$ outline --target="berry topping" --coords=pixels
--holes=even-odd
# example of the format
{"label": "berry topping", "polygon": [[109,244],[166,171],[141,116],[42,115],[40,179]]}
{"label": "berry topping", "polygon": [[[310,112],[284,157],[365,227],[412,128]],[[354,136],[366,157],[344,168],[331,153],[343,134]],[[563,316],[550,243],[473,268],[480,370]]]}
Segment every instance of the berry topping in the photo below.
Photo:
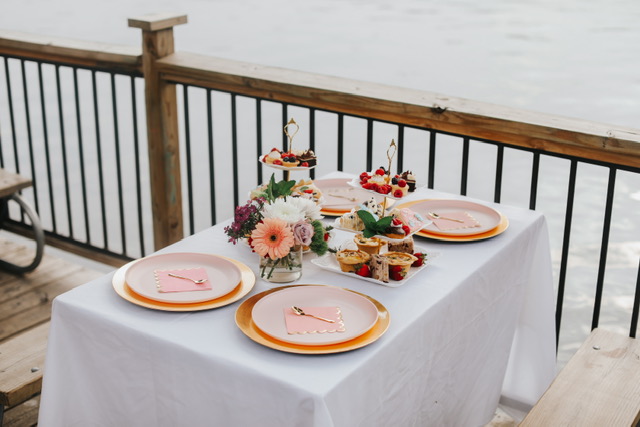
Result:
{"label": "berry topping", "polygon": [[398,183],[398,179],[395,177],[391,179],[391,183],[395,185]]}
{"label": "berry topping", "polygon": [[300,165],[300,166],[305,167],[309,167],[309,166],[308,162],[302,162]]}
{"label": "berry topping", "polygon": [[273,161],[273,164],[277,165],[281,165],[283,164],[282,160],[278,159],[277,159]]}
{"label": "berry topping", "polygon": [[381,175],[381,176],[386,174],[385,170],[382,168],[378,168],[375,172],[376,175]]}
{"label": "berry topping", "polygon": [[395,216],[392,220],[392,224],[394,225],[398,225],[402,224],[402,222],[399,218],[395,218]]}
{"label": "berry topping", "polygon": [[413,255],[418,258],[412,265],[412,267],[419,267],[423,265],[426,257],[426,254],[425,254],[418,252],[419,253],[414,253]]}
{"label": "berry topping", "polygon": [[410,233],[410,229],[407,225],[403,225],[402,228],[405,233],[405,235],[409,235]]}
{"label": "berry topping", "polygon": [[359,178],[362,180],[365,178],[370,178],[370,175],[366,172],[364,172],[360,174]]}
{"label": "berry topping", "polygon": [[398,189],[394,191],[393,196],[397,198],[399,198],[403,197],[403,193],[402,190]]}
{"label": "berry topping", "polygon": [[401,179],[397,181],[398,186],[402,188],[406,187],[407,183],[406,182],[404,179]]}

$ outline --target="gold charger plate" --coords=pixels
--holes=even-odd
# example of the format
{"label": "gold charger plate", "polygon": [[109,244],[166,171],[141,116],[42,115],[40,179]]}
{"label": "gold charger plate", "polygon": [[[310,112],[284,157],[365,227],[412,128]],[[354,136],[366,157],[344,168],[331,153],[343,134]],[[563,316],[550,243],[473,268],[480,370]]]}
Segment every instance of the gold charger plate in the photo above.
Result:
{"label": "gold charger plate", "polygon": [[126,300],[134,304],[147,308],[166,311],[175,311],[179,312],[188,311],[198,311],[216,308],[228,305],[240,299],[250,292],[254,285],[256,280],[255,275],[249,267],[242,263],[233,259],[219,255],[215,255],[234,263],[240,269],[241,275],[241,281],[232,291],[220,297],[207,301],[192,303],[169,303],[152,300],[139,295],[129,288],[124,279],[127,270],[135,261],[129,263],[117,270],[113,277],[112,282],[113,287],[117,294]]}
{"label": "gold charger plate", "polygon": [[[378,312],[378,319],[372,328],[363,334],[349,341],[333,344],[318,346],[310,346],[293,344],[280,341],[262,332],[255,324],[252,319],[252,311],[254,306],[259,300],[265,296],[283,289],[305,285],[290,285],[275,288],[259,293],[242,302],[236,311],[236,323],[243,333],[255,342],[273,349],[285,352],[300,354],[327,354],[344,352],[354,350],[365,346],[374,342],[384,334],[389,326],[390,320],[390,316],[386,308],[380,303],[367,295],[344,288],[339,288],[360,295],[369,300],[375,305]],[[316,286],[330,286],[328,285],[313,285]]]}
{"label": "gold charger plate", "polygon": [[[503,232],[508,228],[509,224],[508,218],[498,211],[500,218],[499,224],[494,228],[483,233],[471,235],[459,236],[443,235],[427,231],[423,229],[414,234],[417,236],[449,242],[471,242],[486,239],[497,236]],[[416,201],[407,202],[402,204],[397,207],[398,209],[407,208],[413,205],[425,201],[423,200],[414,200]]]}

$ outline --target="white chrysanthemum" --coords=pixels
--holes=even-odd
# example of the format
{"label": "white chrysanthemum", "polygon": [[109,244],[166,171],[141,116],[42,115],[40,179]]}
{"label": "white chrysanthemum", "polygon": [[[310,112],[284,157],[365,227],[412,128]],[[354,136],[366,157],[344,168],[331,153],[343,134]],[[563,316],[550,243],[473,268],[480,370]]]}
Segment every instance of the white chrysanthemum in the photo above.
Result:
{"label": "white chrysanthemum", "polygon": [[318,205],[312,200],[300,197],[290,198],[292,197],[288,198],[288,202],[292,204],[298,208],[308,219],[314,220],[318,220],[323,218],[320,212],[320,206]]}
{"label": "white chrysanthemum", "polygon": [[277,199],[272,203],[263,207],[263,216],[266,218],[279,218],[285,221],[289,224],[293,224],[297,222],[305,219],[305,213],[297,206],[288,200],[281,199]]}

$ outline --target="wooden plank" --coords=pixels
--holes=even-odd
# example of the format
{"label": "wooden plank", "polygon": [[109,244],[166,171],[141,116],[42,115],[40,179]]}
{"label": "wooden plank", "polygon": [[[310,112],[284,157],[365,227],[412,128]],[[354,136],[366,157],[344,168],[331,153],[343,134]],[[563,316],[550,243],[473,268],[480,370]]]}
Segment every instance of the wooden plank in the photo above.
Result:
{"label": "wooden plank", "polygon": [[616,333],[595,329],[522,422],[521,426],[571,425],[578,426],[635,426],[640,420],[640,341]]}
{"label": "wooden plank", "polygon": [[433,129],[465,135],[475,138],[495,140],[509,144],[598,161],[609,162],[640,169],[640,130],[609,125],[510,108],[422,91],[301,72],[181,52],[158,60],[157,66],[163,77],[172,82],[195,85],[278,101],[287,102],[354,115],[395,122],[427,129]]}
{"label": "wooden plank", "polygon": [[155,13],[133,18],[128,18],[128,25],[130,27],[139,28],[146,31],[156,31],[174,27],[174,26],[187,23],[187,15],[171,13]]}
{"label": "wooden plank", "polygon": [[40,396],[36,396],[17,406],[9,409],[5,411],[2,427],[16,427],[37,426],[40,399]]}
{"label": "wooden plank", "polygon": [[73,65],[96,68],[129,74],[140,75],[141,67],[141,51],[139,47],[134,47],[69,39],[37,35],[14,31],[0,30],[0,54],[9,56],[24,57],[35,60],[58,62]]}
{"label": "wooden plank", "polygon": [[1,344],[0,345],[0,391],[0,405],[11,406],[20,403],[40,392],[49,327],[49,321]]}
{"label": "wooden plank", "polygon": [[32,185],[32,180],[15,173],[8,171],[4,169],[0,169],[0,198],[4,198]]}

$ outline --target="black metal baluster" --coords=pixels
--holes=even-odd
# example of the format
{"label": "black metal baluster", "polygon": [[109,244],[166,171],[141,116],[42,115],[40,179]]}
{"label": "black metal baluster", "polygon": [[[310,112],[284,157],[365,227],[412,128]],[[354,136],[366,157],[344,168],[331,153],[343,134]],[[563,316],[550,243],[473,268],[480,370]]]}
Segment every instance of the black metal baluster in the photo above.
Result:
{"label": "black metal baluster", "polygon": [[366,159],[367,169],[365,170],[371,171],[373,168],[373,122],[371,119],[367,119],[366,142]]}
{"label": "black metal baluster", "polygon": [[636,338],[637,331],[638,327],[638,321],[640,309],[640,262],[639,262],[635,293],[630,328],[630,337]]}
{"label": "black metal baluster", "polygon": [[428,172],[428,188],[433,189],[434,187],[435,168],[436,152],[436,131],[430,131],[429,151]]}
{"label": "black metal baluster", "polygon": [[96,138],[97,160],[99,185],[100,203],[102,218],[102,229],[103,233],[104,249],[108,249],[109,246],[108,241],[108,236],[106,212],[105,199],[104,179],[102,155],[101,138],[99,114],[98,97],[96,78],[96,71],[92,70],[92,85],[93,101],[94,117]]}
{"label": "black metal baluster", "polygon": [[601,306],[603,287],[609,240],[611,220],[614,196],[615,191],[616,169],[612,167],[609,170],[609,176],[605,212],[601,247],[599,268],[596,285],[596,290],[592,322],[592,330],[598,327]]}
{"label": "black metal baluster", "polygon": [[64,114],[61,91],[60,74],[60,65],[55,65],[56,88],[59,120],[61,147],[63,165],[63,172],[65,195],[67,214],[67,224],[69,231],[69,236],[72,240],[74,236],[70,192],[67,151],[65,128]]}
{"label": "black metal baluster", "polygon": [[15,118],[13,102],[12,89],[10,75],[10,69],[8,65],[8,60],[5,56],[4,58],[5,76],[7,92],[7,96],[9,111],[9,115],[11,130],[13,147],[15,167],[16,173],[20,173],[20,169],[18,153],[17,138],[17,131],[15,125]]}
{"label": "black metal baluster", "polygon": [[343,171],[344,147],[344,114],[338,112],[338,127],[337,131],[338,135],[337,148],[337,171]]}
{"label": "black metal baluster", "polygon": [[461,177],[461,187],[460,194],[466,197],[467,193],[468,179],[469,155],[469,146],[470,144],[469,137],[464,137],[463,140],[462,164]]}
{"label": "black metal baluster", "polygon": [[539,174],[540,154],[536,151],[533,155],[532,173],[530,195],[530,200],[529,209],[534,210],[536,209],[537,199],[537,190],[538,188]]}
{"label": "black metal baluster", "polygon": [[75,66],[73,70],[74,96],[76,113],[76,122],[78,143],[80,171],[81,181],[82,197],[85,226],[86,240],[87,244],[91,245],[91,238],[89,218],[87,189],[85,165],[83,142],[82,123],[79,95],[77,71],[78,70]]}
{"label": "black metal baluster", "polygon": [[[309,149],[315,152],[315,117],[316,109],[311,107],[310,112],[310,120],[309,141],[310,141],[309,145]],[[311,169],[310,172],[310,177],[311,179],[315,179],[315,169]]]}
{"label": "black metal baluster", "polygon": [[116,171],[116,181],[118,193],[119,214],[120,220],[120,227],[122,247],[122,255],[127,253],[125,218],[124,213],[124,208],[122,179],[121,156],[120,147],[119,126],[117,110],[117,97],[115,79],[115,74],[110,72],[110,78],[111,90],[114,140]]}
{"label": "black metal baluster", "polygon": [[188,204],[189,226],[189,235],[195,234],[194,219],[193,191],[192,182],[192,170],[191,145],[189,111],[189,104],[188,85],[183,85],[184,120],[184,121],[185,131],[185,143],[186,157],[185,161],[187,169],[186,173],[187,179],[187,194]]}
{"label": "black metal baluster", "polygon": [[210,205],[212,226],[217,223],[216,212],[216,203],[215,178],[214,151],[213,128],[212,105],[212,92],[209,88],[207,91],[207,121],[208,143],[209,171],[210,195]]}
{"label": "black metal baluster", "polygon": [[504,146],[498,145],[497,149],[496,172],[495,184],[494,199],[494,203],[500,203],[501,199],[502,178],[503,174],[504,150]]}
{"label": "black metal baluster", "polygon": [[231,127],[232,135],[232,151],[233,173],[233,186],[234,202],[234,206],[239,206],[239,187],[238,178],[239,180],[238,162],[237,119],[236,96],[235,94],[231,94],[231,107],[232,129]]}
{"label": "black metal baluster", "polygon": [[561,323],[563,304],[568,259],[570,242],[571,229],[573,209],[577,168],[577,162],[574,158],[571,162],[567,199],[564,229],[564,235],[560,267],[558,289],[556,309],[556,352],[558,348]]}
{"label": "black metal baluster", "polygon": [[[256,132],[256,148],[258,156],[263,155],[264,151],[263,151],[262,128],[262,104],[260,99],[256,99],[256,123],[257,127]],[[261,185],[262,181],[262,174],[263,168],[261,162],[257,162],[257,186]]]}
{"label": "black metal baluster", "polygon": [[397,174],[402,173],[404,169],[403,165],[404,151],[404,134],[405,126],[401,124],[398,128],[398,132],[397,155],[397,161],[396,170]]}
{"label": "black metal baluster", "polygon": [[144,226],[142,210],[141,172],[140,164],[139,135],[137,107],[136,85],[134,76],[130,76],[132,110],[133,137],[134,145],[134,155],[136,182],[136,198],[138,218],[138,232],[140,244],[140,251],[143,258],[146,254],[144,236]]}
{"label": "black metal baluster", "polygon": [[[40,213],[38,193],[38,182],[36,172],[33,149],[33,139],[32,134],[29,101],[28,90],[25,66],[25,61],[21,59],[21,68],[23,92],[25,107],[25,117],[27,129],[27,135],[28,147],[32,179],[32,183],[35,207],[35,212]],[[24,222],[24,215],[22,215],[22,222]]]}
{"label": "black metal baluster", "polygon": [[48,124],[47,120],[46,105],[42,72],[42,63],[38,61],[38,73],[39,91],[41,111],[43,130],[43,139],[45,155],[45,163],[49,201],[52,224],[52,232],[57,234],[57,226],[55,204],[55,200],[56,198],[53,191],[53,181],[51,171],[51,159],[49,143]]}

